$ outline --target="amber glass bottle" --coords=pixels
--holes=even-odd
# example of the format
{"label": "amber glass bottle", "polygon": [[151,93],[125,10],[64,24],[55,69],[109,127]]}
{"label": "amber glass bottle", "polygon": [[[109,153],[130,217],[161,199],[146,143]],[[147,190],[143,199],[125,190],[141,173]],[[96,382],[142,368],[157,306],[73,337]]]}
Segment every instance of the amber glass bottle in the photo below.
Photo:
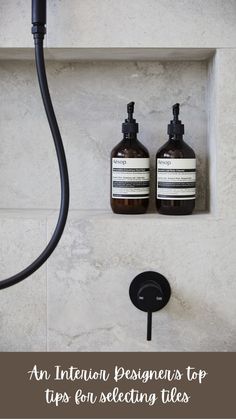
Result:
{"label": "amber glass bottle", "polygon": [[147,150],[140,142],[137,138],[138,128],[138,124],[133,117],[134,107],[134,102],[130,102],[127,106],[128,117],[122,125],[122,131],[124,135],[123,140],[111,151],[111,207],[114,213],[125,214],[138,214],[145,213],[147,210],[149,202],[149,177],[150,175],[149,154]]}
{"label": "amber glass bottle", "polygon": [[178,118],[179,112],[179,105],[178,103],[173,106],[173,113],[174,117],[168,126],[169,141],[166,142],[158,151],[156,157],[156,206],[158,211],[163,214],[170,215],[185,215],[190,214],[193,212],[195,205],[196,169],[196,161],[195,154],[191,147],[186,144],[183,140],[184,126]]}

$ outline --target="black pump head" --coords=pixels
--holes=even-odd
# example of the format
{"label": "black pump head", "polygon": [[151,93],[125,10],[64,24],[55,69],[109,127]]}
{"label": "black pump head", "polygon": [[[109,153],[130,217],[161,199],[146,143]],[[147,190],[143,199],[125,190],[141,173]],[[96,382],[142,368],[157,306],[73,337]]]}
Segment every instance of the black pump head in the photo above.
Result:
{"label": "black pump head", "polygon": [[133,118],[134,108],[135,101],[134,103],[133,101],[127,104],[127,108],[128,118],[125,119],[125,121],[122,125],[122,132],[126,134],[131,133],[138,133],[139,130],[138,123],[136,123],[136,119]]}
{"label": "black pump head", "polygon": [[131,102],[127,104],[127,108],[128,118],[129,121],[133,120],[134,106],[135,102]]}
{"label": "black pump head", "polygon": [[180,106],[179,103],[176,103],[172,108],[173,112],[173,116],[174,116],[173,120],[171,120],[169,125],[168,126],[168,131],[167,131],[170,136],[177,135],[183,135],[184,133],[184,124],[181,123],[181,120],[178,119],[179,114],[179,110]]}
{"label": "black pump head", "polygon": [[174,120],[176,122],[178,121],[179,111],[179,105],[180,107],[179,103],[175,103],[177,104],[173,105],[172,110],[173,110]]}

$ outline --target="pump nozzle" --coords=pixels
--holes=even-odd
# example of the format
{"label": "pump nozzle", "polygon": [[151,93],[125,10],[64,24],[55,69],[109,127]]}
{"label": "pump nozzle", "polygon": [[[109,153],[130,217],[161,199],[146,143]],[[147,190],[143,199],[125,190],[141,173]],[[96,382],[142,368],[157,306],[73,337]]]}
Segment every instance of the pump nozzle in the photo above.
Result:
{"label": "pump nozzle", "polygon": [[172,109],[173,111],[174,121],[176,122],[178,121],[179,111],[179,105],[180,107],[179,103],[175,103],[177,104],[173,105]]}
{"label": "pump nozzle", "polygon": [[181,120],[179,120],[179,115],[180,105],[181,104],[177,103],[172,106],[173,116],[173,120],[171,120],[169,125],[168,126],[168,131],[167,131],[170,136],[179,135],[183,135],[184,133],[184,124],[181,123]]}
{"label": "pump nozzle", "polygon": [[127,104],[127,108],[128,118],[126,118],[124,123],[122,125],[122,132],[126,134],[133,133],[138,133],[138,123],[136,123],[136,119],[133,118],[134,108],[135,102],[131,101],[133,102],[131,102]]}
{"label": "pump nozzle", "polygon": [[131,102],[127,104],[128,122],[129,120],[129,122],[133,121],[134,106],[135,102]]}

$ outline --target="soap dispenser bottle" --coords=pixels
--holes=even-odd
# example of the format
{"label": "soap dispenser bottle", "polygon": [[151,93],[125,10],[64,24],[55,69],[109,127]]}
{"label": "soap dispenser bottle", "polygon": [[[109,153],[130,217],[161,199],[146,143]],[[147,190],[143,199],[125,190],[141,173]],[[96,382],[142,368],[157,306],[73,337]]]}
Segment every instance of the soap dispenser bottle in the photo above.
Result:
{"label": "soap dispenser bottle", "polygon": [[114,213],[123,214],[138,214],[145,213],[148,207],[149,201],[150,164],[148,151],[137,138],[137,134],[139,129],[138,124],[133,117],[134,107],[134,102],[130,102],[127,106],[128,117],[122,125],[123,139],[111,152],[111,207]]}
{"label": "soap dispenser bottle", "polygon": [[186,144],[183,139],[184,131],[184,126],[179,119],[179,105],[177,102],[173,107],[173,119],[168,126],[169,139],[158,151],[156,157],[156,206],[158,211],[163,214],[172,215],[185,215],[190,214],[193,212],[195,205],[196,169],[196,161],[195,154],[191,147]]}

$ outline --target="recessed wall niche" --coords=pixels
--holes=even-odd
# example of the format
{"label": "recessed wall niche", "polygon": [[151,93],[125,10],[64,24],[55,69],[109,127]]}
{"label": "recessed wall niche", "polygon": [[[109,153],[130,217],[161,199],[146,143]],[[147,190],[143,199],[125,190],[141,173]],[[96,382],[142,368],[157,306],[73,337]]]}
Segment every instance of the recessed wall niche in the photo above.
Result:
{"label": "recessed wall niche", "polygon": [[[182,61],[110,61],[48,61],[47,66],[50,87],[67,152],[71,183],[71,209],[109,210],[110,151],[122,137],[121,124],[126,114],[126,104],[133,99],[136,103],[135,116],[140,125],[139,138],[150,151],[152,167],[152,195],[150,211],[154,211],[154,158],[157,150],[167,139],[167,125],[172,116],[171,107],[176,101],[181,104],[181,119],[185,125],[185,139],[196,152],[198,169],[196,210],[206,212],[209,208],[208,200],[209,182],[208,177],[207,110],[207,74],[208,64],[206,60]],[[58,179],[58,170],[51,137],[40,100],[34,65],[33,61],[12,61],[0,61],[0,86],[2,98],[0,104],[1,134],[0,173],[1,179],[8,179],[1,186],[1,207],[19,208],[45,208],[51,201],[51,208],[58,208],[60,193]]]}

